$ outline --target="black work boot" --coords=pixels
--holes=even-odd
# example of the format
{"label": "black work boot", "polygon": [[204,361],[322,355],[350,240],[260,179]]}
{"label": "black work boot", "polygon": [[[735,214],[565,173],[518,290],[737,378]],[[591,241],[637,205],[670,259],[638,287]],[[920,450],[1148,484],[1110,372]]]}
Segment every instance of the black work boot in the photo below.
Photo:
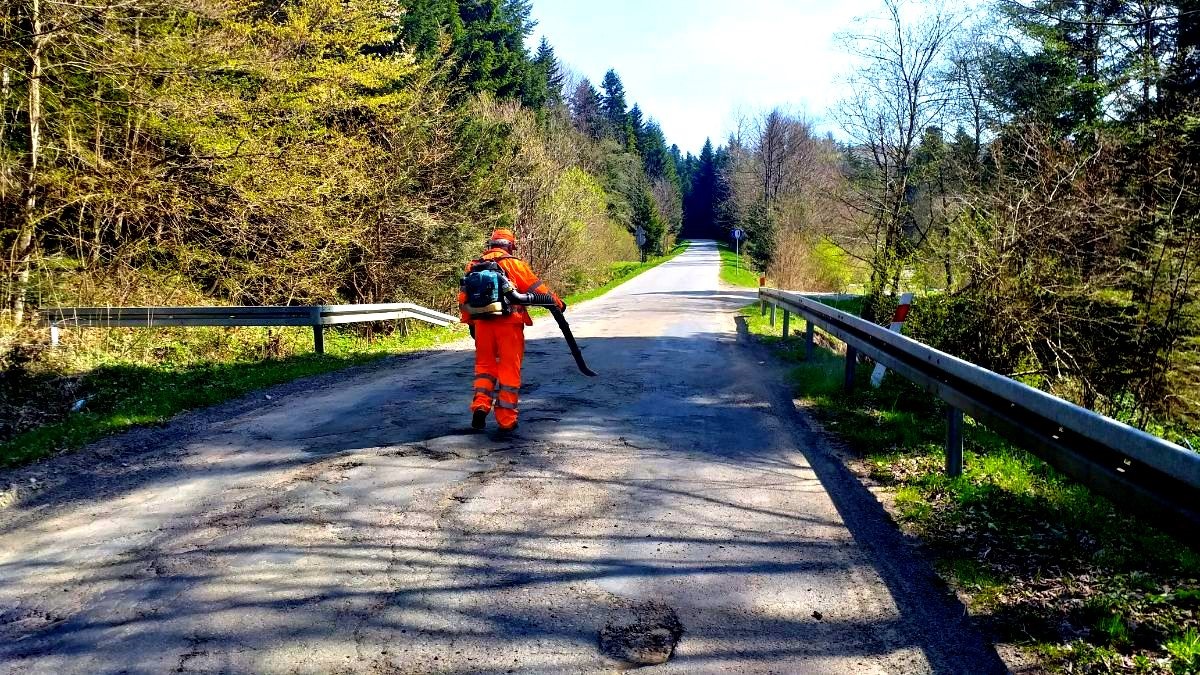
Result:
{"label": "black work boot", "polygon": [[472,415],[471,427],[476,430],[482,430],[485,428],[488,411],[480,409],[481,410],[475,410]]}
{"label": "black work boot", "polygon": [[518,423],[514,423],[511,427],[499,427],[498,432],[499,437],[506,437],[511,435],[516,432],[519,425]]}

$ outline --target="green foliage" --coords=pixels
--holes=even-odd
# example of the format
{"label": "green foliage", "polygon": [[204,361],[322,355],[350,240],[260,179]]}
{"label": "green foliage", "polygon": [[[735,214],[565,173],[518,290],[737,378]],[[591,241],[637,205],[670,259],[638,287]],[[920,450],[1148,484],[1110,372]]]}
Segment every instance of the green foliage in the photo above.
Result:
{"label": "green foliage", "polygon": [[[563,100],[564,72],[547,40],[531,55],[525,44],[532,27],[529,0],[291,0],[267,5],[247,0],[174,4],[134,0],[108,5],[42,4],[43,26],[55,38],[37,43],[24,27],[32,4],[20,3],[0,16],[0,59],[14,76],[0,105],[0,248],[0,296],[5,308],[101,305],[329,304],[413,301],[450,311],[462,266],[496,226],[516,227],[523,254],[547,281],[564,292],[580,292],[611,282],[613,265],[640,258],[631,234],[638,226],[648,231],[652,254],[670,248],[679,190],[662,176],[651,176],[637,151],[643,135],[662,148],[666,140],[625,109],[623,87],[613,72],[603,103],[622,114],[620,127],[606,125],[599,96],[586,82],[567,110]],[[88,416],[46,431],[29,456],[135,422],[221,399],[252,387],[327,368],[267,339],[243,342],[239,333],[199,330],[186,340],[171,340],[120,358],[104,351],[131,344],[107,339],[104,350],[77,343],[71,360],[35,347],[45,337],[8,324],[0,311],[0,402],[3,440],[57,421],[80,389],[150,391],[169,369],[175,386],[198,391],[122,402],[105,394],[94,400]],[[41,136],[34,139],[23,107],[33,83],[24,73],[31,49],[41,49]],[[37,172],[16,174],[9,169],[37,158]],[[225,388],[203,384],[208,377],[229,381]],[[263,357],[281,363],[251,366]]]}
{"label": "green foliage", "polygon": [[[73,359],[91,359],[78,364],[84,371],[70,391],[70,398],[63,401],[56,390],[45,388],[46,405],[64,409],[77,399],[87,402],[82,411],[58,415],[29,431],[13,435],[10,429],[0,428],[0,468],[22,465],[62,451],[78,448],[109,435],[137,426],[159,423],[182,412],[216,404],[265,388],[302,378],[369,363],[388,356],[427,349],[465,337],[465,327],[435,328],[420,325],[407,330],[363,334],[360,329],[326,329],[324,356],[302,353],[311,347],[311,329],[159,329],[157,338],[142,335],[142,329],[121,330],[116,333],[153,344],[150,358],[133,358],[110,345],[87,354],[75,353]],[[667,261],[687,249],[682,244],[664,256],[645,262],[612,263],[598,284],[564,298],[571,305],[600,296],[624,282]],[[0,378],[0,410],[9,392],[20,391],[23,396],[61,376],[47,370],[35,375],[28,370],[29,361],[8,364],[4,378]],[[162,339],[175,333],[179,339]]]}
{"label": "green foliage", "polygon": [[[464,327],[446,329],[422,328],[409,332],[395,332],[380,338],[363,338],[350,331],[327,331],[325,356],[312,354],[264,359],[261,352],[226,357],[218,361],[191,358],[188,343],[176,343],[175,349],[156,348],[162,359],[157,363],[129,361],[115,355],[99,354],[100,364],[84,372],[74,393],[87,404],[84,409],[0,443],[0,468],[24,464],[64,450],[74,449],[103,437],[136,426],[160,422],[184,411],[215,404],[270,386],[355,365],[364,364],[387,355],[423,349],[464,337]],[[308,329],[239,329],[235,332],[295,338],[312,332]]]}
{"label": "green foliage", "polygon": [[1178,636],[1166,642],[1164,648],[1171,657],[1173,671],[1177,673],[1193,673],[1200,672],[1200,632],[1195,628],[1191,628]]}
{"label": "green foliage", "polygon": [[[1200,553],[1124,512],[968,419],[965,432],[964,476],[952,480],[943,473],[944,410],[940,402],[901,379],[889,376],[878,390],[867,384],[871,368],[859,367],[855,392],[846,395],[842,390],[843,357],[821,346],[812,362],[804,359],[803,339],[782,340],[753,304],[742,311],[750,333],[773,347],[781,361],[790,364],[797,394],[828,430],[839,435],[862,460],[875,480],[894,489],[889,496],[899,520],[920,537],[939,560],[939,568],[1009,639],[1036,647],[1052,665],[1106,673],[1126,663],[1141,664],[1142,672],[1192,672],[1200,643],[1195,636],[1200,606]],[[827,339],[819,332],[819,345]]]}
{"label": "green foliage", "polygon": [[632,223],[635,229],[641,229],[646,237],[646,242],[645,250],[648,255],[661,255],[663,251],[664,239],[666,232],[666,226],[655,203],[654,198],[648,187],[644,187],[635,198]]}
{"label": "green foliage", "polygon": [[626,149],[630,149],[628,145],[627,129],[628,123],[628,107],[624,85],[615,70],[610,69],[606,73],[602,82],[603,95],[601,99],[601,109],[605,119],[607,132],[611,138],[615,139],[622,143]]}
{"label": "green foliage", "polygon": [[778,229],[774,214],[764,204],[756,203],[751,208],[747,217],[740,223],[746,233],[747,239],[746,247],[749,254],[759,269],[769,269],[775,257]]}
{"label": "green foliage", "polygon": [[529,0],[410,0],[401,17],[401,43],[413,45],[418,55],[424,59],[445,61],[450,70],[447,74],[449,81],[471,93],[489,93],[501,99],[517,98],[530,105],[541,108],[549,99],[548,85],[553,71],[545,61],[539,64],[532,61],[523,43],[533,27]]}
{"label": "green foliage", "polygon": [[536,92],[539,87],[544,87],[546,94],[545,101],[525,101],[536,108],[548,105],[557,107],[563,105],[563,87],[566,81],[566,75],[563,71],[548,40],[543,36],[532,62],[534,76],[541,79],[532,89]]}
{"label": "green foliage", "polygon": [[811,260],[818,277],[818,282],[821,287],[839,290],[844,290],[852,281],[854,274],[851,262],[845,251],[826,237],[821,237],[811,249]]}
{"label": "green foliage", "polygon": [[707,140],[699,157],[694,159],[689,155],[688,166],[680,173],[688,176],[689,180],[684,205],[683,235],[695,239],[701,238],[720,239],[717,221],[718,195],[718,172],[716,152],[711,140]]}
{"label": "green foliage", "polygon": [[750,288],[758,288],[758,275],[752,268],[744,253],[740,261],[736,252],[728,245],[721,243],[719,249],[722,263],[720,277],[725,282],[735,286]]}

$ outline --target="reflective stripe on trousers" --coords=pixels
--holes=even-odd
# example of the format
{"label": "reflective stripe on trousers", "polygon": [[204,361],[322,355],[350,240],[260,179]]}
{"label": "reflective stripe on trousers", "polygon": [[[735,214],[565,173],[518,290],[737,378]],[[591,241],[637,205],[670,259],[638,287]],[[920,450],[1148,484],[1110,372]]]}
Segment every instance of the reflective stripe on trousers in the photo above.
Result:
{"label": "reflective stripe on trousers", "polygon": [[471,410],[495,410],[496,420],[501,427],[511,427],[517,423],[521,369],[524,353],[524,325],[516,322],[479,320],[474,322],[476,332],[475,385],[475,395],[471,406]]}

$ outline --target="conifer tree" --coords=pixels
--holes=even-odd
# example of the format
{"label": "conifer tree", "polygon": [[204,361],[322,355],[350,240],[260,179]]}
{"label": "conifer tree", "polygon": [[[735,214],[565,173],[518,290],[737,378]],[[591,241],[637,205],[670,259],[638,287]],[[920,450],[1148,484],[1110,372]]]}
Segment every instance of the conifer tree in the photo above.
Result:
{"label": "conifer tree", "polygon": [[547,39],[543,37],[540,42],[536,54],[533,59],[534,70],[539,73],[544,83],[547,94],[547,102],[551,105],[557,106],[563,104],[563,87],[566,78],[556,57],[553,48]]}
{"label": "conifer tree", "polygon": [[652,120],[645,125],[639,147],[647,174],[651,179],[666,178],[678,187],[679,179],[676,163],[676,157],[671,153],[679,151],[677,145],[668,150],[665,137],[658,123]]}
{"label": "conifer tree", "polygon": [[717,237],[716,212],[717,184],[717,173],[716,154],[710,138],[706,142],[699,157],[695,159],[691,185],[685,204],[684,232],[686,237],[697,238],[713,238]]}
{"label": "conifer tree", "polygon": [[613,137],[623,142],[625,141],[626,124],[628,120],[628,109],[625,89],[621,80],[614,69],[610,69],[606,73],[602,83],[603,94],[602,99],[602,109],[610,131]]}
{"label": "conifer tree", "polygon": [[[527,103],[545,99],[544,84],[530,74],[533,66],[524,41],[534,27],[529,0],[411,0],[401,18],[401,50],[405,44],[411,46],[420,58],[449,63],[448,78],[463,86],[466,93],[489,92],[500,98],[518,98]],[[388,51],[400,51],[394,44]],[[448,43],[449,52],[442,52]]]}
{"label": "conifer tree", "polygon": [[594,140],[598,140],[604,135],[605,122],[600,95],[586,77],[580,82],[571,98],[570,107],[573,122],[577,130]]}
{"label": "conifer tree", "polygon": [[628,114],[628,120],[635,136],[639,149],[643,146],[645,127],[644,115],[639,105],[635,103],[630,110]]}

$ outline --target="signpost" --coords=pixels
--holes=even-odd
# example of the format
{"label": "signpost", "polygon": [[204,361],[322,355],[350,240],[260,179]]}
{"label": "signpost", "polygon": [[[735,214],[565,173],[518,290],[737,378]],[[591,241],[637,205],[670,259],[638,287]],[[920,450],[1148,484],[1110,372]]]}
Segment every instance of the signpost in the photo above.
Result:
{"label": "signpost", "polygon": [[644,229],[641,225],[637,226],[635,235],[637,244],[641,255],[641,262],[646,262],[646,252],[645,247],[647,240],[646,234]]}
{"label": "signpost", "polygon": [[739,228],[735,228],[732,233],[732,235],[735,241],[735,255],[736,253],[735,269],[740,270],[740,242],[745,238],[745,231]]}

